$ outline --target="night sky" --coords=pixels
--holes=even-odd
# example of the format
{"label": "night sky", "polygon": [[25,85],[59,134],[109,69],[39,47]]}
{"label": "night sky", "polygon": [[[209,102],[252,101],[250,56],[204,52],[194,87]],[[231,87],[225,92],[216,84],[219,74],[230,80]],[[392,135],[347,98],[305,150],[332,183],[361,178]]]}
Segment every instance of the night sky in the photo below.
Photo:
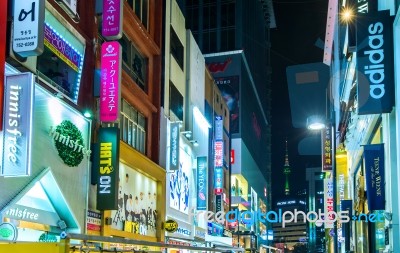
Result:
{"label": "night sky", "polygon": [[299,156],[297,147],[298,143],[305,135],[305,129],[299,129],[293,128],[291,120],[290,104],[289,100],[286,76],[286,67],[294,65],[318,62],[322,62],[328,3],[328,0],[273,0],[277,28],[271,30],[272,95],[272,199],[274,203],[278,197],[282,196],[284,192],[284,183],[283,168],[285,156],[285,140],[288,139],[289,159],[292,173],[290,179],[291,194],[299,190],[307,188],[305,177],[305,168],[321,166],[321,158],[314,156]]}

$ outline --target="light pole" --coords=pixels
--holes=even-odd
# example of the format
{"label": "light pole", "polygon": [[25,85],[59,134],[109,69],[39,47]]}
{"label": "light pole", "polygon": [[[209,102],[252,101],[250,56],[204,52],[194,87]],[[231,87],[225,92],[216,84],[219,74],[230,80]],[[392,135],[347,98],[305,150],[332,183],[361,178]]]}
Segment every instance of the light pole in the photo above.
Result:
{"label": "light pole", "polygon": [[[335,214],[335,219],[337,220],[337,193],[336,170],[336,147],[335,114],[334,107],[329,108],[330,116],[329,123],[330,121],[331,141],[331,160],[332,172],[331,172],[333,192],[332,191],[333,199],[333,211]],[[314,131],[317,130],[322,131],[320,130],[325,129],[325,125],[327,120],[320,116],[312,116],[307,119],[307,128]],[[333,253],[338,253],[338,243],[337,224],[336,220],[333,224],[333,233],[334,231],[333,238],[334,242],[333,244],[334,248]]]}

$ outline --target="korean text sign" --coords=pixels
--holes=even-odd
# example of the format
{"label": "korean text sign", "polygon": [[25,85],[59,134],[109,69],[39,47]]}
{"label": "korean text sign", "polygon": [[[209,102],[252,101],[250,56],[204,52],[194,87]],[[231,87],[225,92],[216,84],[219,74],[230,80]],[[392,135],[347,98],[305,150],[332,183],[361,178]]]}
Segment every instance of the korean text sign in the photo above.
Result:
{"label": "korean text sign", "polygon": [[114,122],[118,120],[119,116],[120,107],[121,79],[121,48],[120,44],[116,41],[103,43],[101,53],[101,70],[100,103],[100,120],[104,122]]}

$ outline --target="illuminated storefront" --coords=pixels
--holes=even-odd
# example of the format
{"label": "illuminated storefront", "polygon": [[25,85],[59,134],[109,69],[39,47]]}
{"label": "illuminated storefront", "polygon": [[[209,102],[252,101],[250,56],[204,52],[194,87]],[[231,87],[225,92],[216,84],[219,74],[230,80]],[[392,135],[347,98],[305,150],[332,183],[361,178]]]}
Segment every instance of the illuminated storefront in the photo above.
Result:
{"label": "illuminated storefront", "polygon": [[134,149],[124,142],[120,140],[119,177],[118,175],[117,210],[105,210],[103,214],[104,225],[102,235],[107,236],[117,236],[139,240],[154,241],[163,241],[164,235],[160,228],[165,216],[165,174],[165,170]]}
{"label": "illuminated storefront", "polygon": [[[179,164],[178,169],[168,174],[166,182],[167,182],[166,187],[167,200],[166,205],[166,219],[172,219],[178,223],[178,229],[174,232],[165,232],[166,242],[178,245],[191,245],[191,243],[195,237],[194,230],[195,218],[193,214],[194,212],[194,207],[192,206],[195,190],[195,185],[193,175],[193,167],[194,165],[192,159],[193,155],[190,149],[183,148],[185,144],[182,143],[182,137],[177,137],[181,140],[181,144],[179,147]],[[171,252],[179,251],[179,246],[177,246],[177,249],[167,249]],[[183,252],[187,252],[184,249]]]}
{"label": "illuminated storefront", "polygon": [[[20,80],[11,85],[21,85],[21,91],[27,92],[26,87],[32,86],[33,105],[31,118],[26,118],[24,109],[29,101],[25,99],[19,101],[19,120],[11,121],[12,126],[24,126],[25,130],[16,128],[14,132],[21,138],[19,149],[25,146],[26,150],[17,156],[18,162],[12,167],[10,163],[14,161],[9,151],[13,150],[9,141],[5,140],[2,147],[3,163],[7,163],[5,168],[12,168],[14,172],[7,169],[1,171],[5,177],[0,177],[0,183],[8,189],[0,193],[4,207],[1,211],[2,222],[9,224],[16,229],[14,241],[58,241],[61,230],[76,233],[86,233],[86,217],[89,176],[91,121],[87,119],[80,113],[36,83],[25,83]],[[14,69],[7,64],[6,69],[6,75],[21,75]],[[22,163],[26,175],[19,175],[13,174]],[[31,133],[24,132],[31,128]],[[26,157],[26,152],[32,155]],[[9,140],[10,136],[4,135]],[[25,139],[30,136],[30,140]]]}

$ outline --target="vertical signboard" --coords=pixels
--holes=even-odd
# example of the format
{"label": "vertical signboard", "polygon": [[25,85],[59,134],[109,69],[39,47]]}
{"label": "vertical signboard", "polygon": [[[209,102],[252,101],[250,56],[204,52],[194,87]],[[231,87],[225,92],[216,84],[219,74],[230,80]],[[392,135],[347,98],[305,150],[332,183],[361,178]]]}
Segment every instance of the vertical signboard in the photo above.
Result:
{"label": "vertical signboard", "polygon": [[13,51],[24,57],[39,55],[43,52],[44,48],[43,36],[44,36],[43,30],[45,14],[45,0],[26,0],[22,1],[14,0],[13,25]]}
{"label": "vertical signboard", "polygon": [[97,154],[99,163],[98,165],[97,196],[97,210],[118,210],[118,188],[119,166],[119,150],[120,130],[116,127],[109,127],[107,128],[99,128],[99,154]]}
{"label": "vertical signboard", "polygon": [[216,212],[224,211],[223,210],[222,195],[217,195],[215,196],[216,200],[216,210],[215,208]]}
{"label": "vertical signboard", "polygon": [[214,126],[215,124],[214,133],[214,191],[216,195],[222,194],[223,190],[223,154],[224,149],[223,144],[223,120],[221,116],[216,116],[215,119]]}
{"label": "vertical signboard", "polygon": [[384,156],[384,144],[374,144],[370,145],[365,145],[364,148],[365,170],[366,174],[366,187],[367,193],[368,209],[372,211],[375,210],[385,210],[385,193]]}
{"label": "vertical signboard", "polygon": [[332,125],[330,124],[326,124],[325,128],[323,129],[321,133],[322,139],[322,171],[332,171]]}
{"label": "vertical signboard", "polygon": [[197,157],[197,174],[196,178],[197,182],[197,202],[196,206],[197,210],[206,210],[207,208],[207,180],[208,176],[207,169],[207,157],[203,156],[201,157]]}
{"label": "vertical signboard", "polygon": [[394,70],[393,47],[393,22],[389,11],[380,11],[357,17],[357,61],[358,87],[357,91],[358,101],[358,115],[390,113],[394,105]]}
{"label": "vertical signboard", "polygon": [[111,42],[106,42],[102,44],[101,55],[101,79],[100,102],[100,121],[107,122],[114,122],[118,120],[119,116],[120,109],[121,89],[120,85],[121,79],[121,45],[116,41]]}
{"label": "vertical signboard", "polygon": [[217,195],[219,195],[223,193],[223,168],[221,167],[218,167],[214,168],[214,193]]}
{"label": "vertical signboard", "polygon": [[32,73],[21,73],[23,74],[8,75],[5,79],[4,104],[3,138],[2,166],[1,171],[2,176],[26,176],[30,175],[31,163],[31,149],[32,127],[33,104],[34,98],[34,77]]}
{"label": "vertical signboard", "polygon": [[123,0],[103,0],[103,9],[102,30],[102,34],[106,39],[111,40],[117,40],[122,37],[123,11]]}
{"label": "vertical signboard", "polygon": [[175,171],[179,170],[179,133],[180,123],[178,122],[172,122],[174,123],[170,123],[170,146],[169,169]]}
{"label": "vertical signboard", "polygon": [[333,220],[335,217],[329,214],[329,212],[333,212],[334,210],[334,201],[333,188],[333,184],[332,179],[328,178],[330,179],[324,179],[324,210],[325,218],[324,216],[325,224],[325,228],[333,228],[333,222],[332,222],[328,220]]}

